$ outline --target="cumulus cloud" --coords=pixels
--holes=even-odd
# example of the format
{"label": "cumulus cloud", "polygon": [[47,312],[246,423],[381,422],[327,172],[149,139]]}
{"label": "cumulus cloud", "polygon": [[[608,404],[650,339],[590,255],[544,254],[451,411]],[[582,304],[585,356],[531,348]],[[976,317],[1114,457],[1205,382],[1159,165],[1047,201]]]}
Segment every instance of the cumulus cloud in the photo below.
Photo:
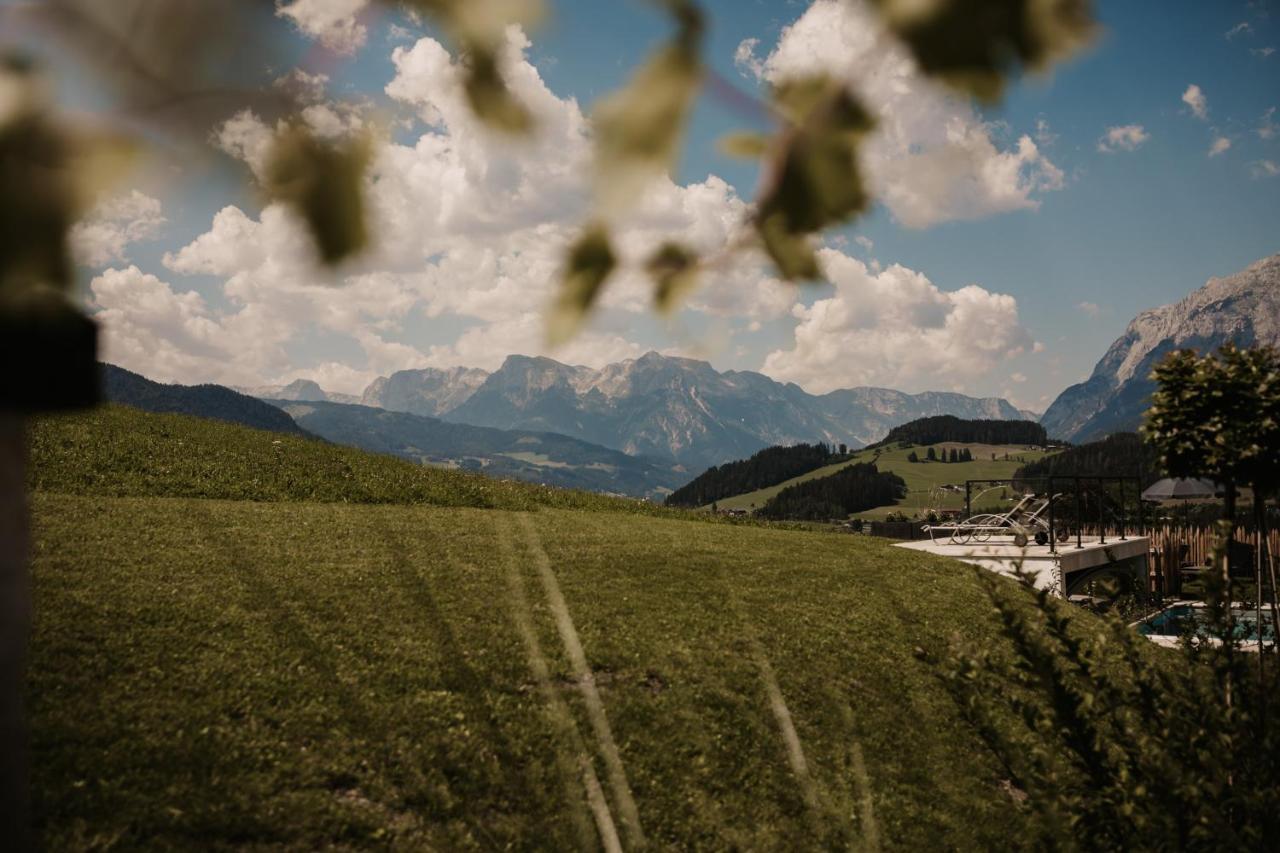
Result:
{"label": "cumulus cloud", "polygon": [[1224,153],[1231,148],[1232,144],[1231,140],[1224,136],[1219,136],[1214,137],[1208,152],[1208,157],[1214,157]]}
{"label": "cumulus cloud", "polygon": [[109,198],[98,205],[87,218],[74,226],[70,236],[73,252],[78,261],[86,266],[100,268],[113,263],[127,260],[126,250],[130,244],[157,237],[166,222],[160,201],[135,189],[126,195]]}
{"label": "cumulus cloud", "polygon": [[1276,112],[1276,107],[1273,106],[1267,109],[1264,113],[1256,130],[1258,137],[1265,141],[1275,138],[1280,130],[1280,126],[1273,120]]}
{"label": "cumulus cloud", "polygon": [[281,0],[277,0],[276,15],[289,19],[299,31],[338,54],[351,55],[366,42],[367,28],[358,21],[358,17],[370,0]]}
{"label": "cumulus cloud", "polygon": [[1207,98],[1199,86],[1195,84],[1190,84],[1183,94],[1181,99],[1191,110],[1193,115],[1197,118],[1203,120],[1207,120],[1208,116],[1208,109]]}
{"label": "cumulus cloud", "polygon": [[1223,36],[1229,40],[1241,35],[1247,35],[1252,33],[1252,27],[1249,22],[1245,21],[1238,23],[1229,29]]}
{"label": "cumulus cloud", "polygon": [[[172,274],[217,277],[223,299],[215,309],[202,304],[193,315],[218,327],[229,352],[165,360],[187,380],[229,381],[241,385],[273,384],[306,375],[332,390],[356,392],[362,379],[410,367],[464,365],[494,368],[511,352],[544,353],[546,310],[557,288],[563,253],[589,213],[590,129],[576,101],[553,94],[524,55],[530,44],[521,30],[508,30],[503,70],[517,96],[538,118],[535,138],[517,143],[493,134],[475,120],[462,92],[458,61],[432,38],[397,47],[391,54],[396,73],[386,94],[419,118],[418,136],[407,143],[383,142],[376,147],[366,186],[377,248],[336,272],[317,270],[308,236],[287,208],[269,203],[257,217],[233,205],[218,211],[207,231],[163,258]],[[633,340],[636,317],[650,311],[652,286],[642,269],[645,256],[663,240],[676,238],[698,251],[713,254],[740,237],[751,209],[724,180],[711,176],[687,185],[658,180],[614,231],[622,268],[604,296],[602,309],[579,338],[550,354],[562,359],[596,366],[648,350]],[[772,278],[762,256],[733,254],[706,275],[686,310],[711,317],[786,318],[796,291]],[[243,112],[218,128],[213,143],[260,172],[275,131],[251,112]],[[105,297],[95,303],[126,340],[157,337],[156,352],[180,352],[189,338],[178,321],[133,327],[121,318],[130,309]],[[291,363],[283,354],[317,333],[350,340],[364,354],[345,371],[328,362],[306,366]],[[434,346],[415,346],[404,330],[422,319],[455,325],[455,334]],[[160,296],[173,289],[161,281],[146,282]]]}
{"label": "cumulus cloud", "polygon": [[1083,301],[1077,304],[1077,308],[1091,318],[1096,318],[1101,314],[1101,309],[1099,305],[1095,303],[1087,301]]}
{"label": "cumulus cloud", "polygon": [[740,42],[734,53],[734,65],[743,75],[759,81],[763,76],[765,71],[765,63],[757,54],[757,49],[759,45],[759,38],[747,38]]}
{"label": "cumulus cloud", "polygon": [[857,385],[882,384],[904,388],[932,386],[944,375],[955,385],[981,376],[1000,364],[1016,358],[1031,349],[1035,343],[1020,321],[1014,297],[990,292],[975,284],[952,291],[942,291],[922,274],[895,264],[877,273],[858,260],[825,248],[821,258],[835,293],[808,306],[798,305],[792,311],[798,322],[791,347],[770,352],[762,371],[780,381],[794,381],[815,394]]}
{"label": "cumulus cloud", "polygon": [[1259,160],[1250,165],[1251,176],[1255,179],[1272,178],[1280,176],[1280,166],[1274,162],[1269,160]]}
{"label": "cumulus cloud", "polygon": [[1275,53],[1275,48],[1267,45],[1266,47],[1250,49],[1250,53],[1254,56],[1265,60]]}
{"label": "cumulus cloud", "polygon": [[1143,126],[1138,124],[1109,127],[1097,144],[1098,151],[1105,153],[1114,153],[1120,151],[1133,151],[1149,140],[1150,136],[1145,130]]}
{"label": "cumulus cloud", "polygon": [[899,223],[919,228],[950,220],[966,220],[1040,206],[1036,194],[1062,188],[1064,174],[1046,157],[1029,134],[1020,137],[1010,148],[997,145],[993,127],[982,121],[967,100],[958,98],[923,76],[908,51],[885,32],[879,18],[860,1],[817,0],[794,24],[785,29],[777,46],[763,62],[762,78],[770,82],[818,71],[832,70],[842,75],[876,116],[879,125],[862,151],[862,161],[872,185]]}

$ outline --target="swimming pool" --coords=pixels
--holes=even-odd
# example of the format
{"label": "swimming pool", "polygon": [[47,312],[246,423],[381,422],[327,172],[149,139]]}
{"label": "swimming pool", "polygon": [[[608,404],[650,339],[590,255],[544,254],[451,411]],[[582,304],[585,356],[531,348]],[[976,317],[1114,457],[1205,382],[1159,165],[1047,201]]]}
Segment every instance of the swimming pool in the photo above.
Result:
{"label": "swimming pool", "polygon": [[[1139,633],[1163,645],[1171,645],[1187,633],[1200,637],[1210,637],[1206,606],[1199,603],[1173,605],[1133,625]],[[1234,636],[1244,644],[1256,644],[1258,640],[1258,623],[1255,609],[1233,608]],[[1264,608],[1262,616],[1262,642],[1269,644],[1274,643],[1276,638],[1269,612]]]}

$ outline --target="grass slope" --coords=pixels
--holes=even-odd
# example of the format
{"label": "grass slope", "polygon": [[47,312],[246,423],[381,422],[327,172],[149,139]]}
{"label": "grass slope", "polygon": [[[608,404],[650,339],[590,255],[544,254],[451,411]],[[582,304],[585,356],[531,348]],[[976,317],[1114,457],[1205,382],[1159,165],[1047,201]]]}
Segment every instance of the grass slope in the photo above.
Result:
{"label": "grass slope", "polygon": [[[856,847],[996,849],[1021,836],[1024,813],[916,646],[936,649],[957,634],[1008,652],[977,582],[967,567],[865,538],[703,522],[643,505],[422,468],[402,461],[201,420],[107,408],[87,415],[43,420],[33,429],[35,623],[29,681],[36,825],[47,849],[590,849],[596,845],[580,758],[593,768],[628,848],[637,840],[622,818],[628,789],[645,837],[657,849],[775,849]],[[580,678],[561,630],[571,621],[594,678]],[[807,771],[798,775],[790,744],[798,743]]]}
{"label": "grass slope", "polygon": [[[928,445],[907,448],[885,447],[859,451],[850,460],[824,467],[768,488],[720,500],[717,506],[722,510],[759,508],[782,489],[799,482],[829,476],[851,464],[874,461],[880,471],[890,471],[902,477],[907,485],[908,493],[898,504],[856,514],[864,518],[881,518],[891,511],[921,512],[933,508],[963,508],[963,494],[946,493],[938,499],[931,497],[934,488],[944,484],[963,484],[966,479],[1011,479],[1020,465],[1043,458],[1047,453],[1018,446],[948,443],[933,445],[939,454],[954,448],[968,447],[972,452],[975,460],[966,463],[908,462],[907,457],[914,450],[922,459],[927,455]],[[1011,458],[1007,461],[1003,459],[1005,453]],[[990,458],[994,452],[996,460]]]}
{"label": "grass slope", "polygon": [[31,486],[34,490],[78,494],[212,498],[236,500],[419,504],[531,510],[540,506],[661,513],[665,510],[648,503],[498,479],[467,472],[427,467],[404,460],[331,444],[319,440],[263,431],[191,416],[147,413],[127,406],[107,405],[85,413],[38,419],[31,430]]}
{"label": "grass slope", "polygon": [[[411,849],[573,848],[592,834],[563,708],[586,744],[597,743],[536,567],[546,552],[593,670],[644,832],[659,848],[793,849],[797,839],[844,848],[873,831],[892,847],[995,848],[1017,831],[1021,814],[1000,787],[1001,777],[913,647],[936,647],[949,635],[995,636],[988,609],[967,569],[862,539],[603,513],[546,510],[533,514],[449,508],[36,495],[35,612],[30,688],[38,826],[46,847],[257,848],[393,847]],[[811,806],[792,772],[766,686],[772,676],[787,706],[812,776]],[[516,625],[531,619],[550,668],[552,700],[542,691]],[[605,766],[593,748],[598,775],[619,815]]]}

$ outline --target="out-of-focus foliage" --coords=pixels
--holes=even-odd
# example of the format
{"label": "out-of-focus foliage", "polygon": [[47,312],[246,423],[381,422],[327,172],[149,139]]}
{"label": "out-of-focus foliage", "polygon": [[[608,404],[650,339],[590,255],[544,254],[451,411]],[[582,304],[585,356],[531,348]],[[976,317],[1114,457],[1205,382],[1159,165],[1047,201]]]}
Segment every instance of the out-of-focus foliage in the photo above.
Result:
{"label": "out-of-focus foliage", "polygon": [[666,0],[665,4],[679,25],[675,37],[653,55],[624,88],[602,101],[594,113],[597,194],[607,210],[620,209],[636,199],[650,178],[668,172],[674,164],[684,126],[702,76],[700,53],[703,29],[702,15],[695,5],[687,0]]}
{"label": "out-of-focus foliage", "polygon": [[1090,0],[908,0],[872,0],[884,15],[890,27],[909,45],[922,70],[991,103],[1003,93],[1005,78],[1024,67],[1036,71],[1066,57],[1088,43],[1096,31]]}
{"label": "out-of-focus foliage", "polygon": [[8,370],[0,379],[0,410],[23,412],[55,410],[86,405],[96,402],[95,327],[68,299],[74,273],[67,240],[72,223],[90,207],[96,195],[116,178],[132,154],[131,146],[115,136],[62,126],[54,120],[46,103],[43,80],[31,65],[10,57],[0,67],[0,364],[38,365],[40,370]]}
{"label": "out-of-focus foliage", "polygon": [[872,119],[841,83],[831,78],[820,76],[787,81],[775,88],[774,102],[788,123],[770,163],[766,185],[758,204],[756,224],[764,245],[785,279],[816,278],[820,273],[806,236],[863,211],[870,200],[858,170],[857,146],[873,125]]}
{"label": "out-of-focus foliage", "polygon": [[1228,343],[1218,353],[1201,356],[1188,349],[1173,353],[1157,366],[1152,376],[1158,384],[1144,428],[1144,436],[1157,448],[1163,467],[1173,476],[1205,476],[1227,484],[1252,484],[1268,493],[1280,486],[1280,353],[1273,346],[1242,349]]}
{"label": "out-of-focus foliage", "polygon": [[4,94],[0,124],[0,253],[0,289],[38,285],[63,289],[71,284],[73,269],[66,238],[71,225],[90,208],[96,196],[116,179],[132,156],[132,147],[122,138],[66,127],[56,123],[45,100],[44,81],[35,68],[17,58],[7,58],[0,70],[0,86]]}
{"label": "out-of-focus foliage", "polygon": [[265,176],[265,188],[272,197],[291,205],[309,226],[321,258],[326,263],[333,264],[362,250],[367,242],[362,186],[364,172],[369,156],[369,139],[363,136],[338,141],[321,139],[301,125],[295,125],[279,133],[273,145]]}
{"label": "out-of-focus foliage", "polygon": [[[1280,763],[1280,687],[1273,667],[1260,677],[1250,656],[1241,652],[1224,594],[1225,581],[1208,572],[1204,635],[1185,637],[1179,654],[1154,647],[1113,614],[1104,630],[1073,605],[1043,589],[1028,595],[987,570],[974,569],[1018,654],[1011,662],[992,652],[993,644],[953,642],[944,681],[966,718],[986,742],[1006,773],[1010,790],[1027,803],[1035,818],[1036,835],[1020,840],[1030,850],[1221,850],[1270,849],[1280,827],[1280,788],[1275,785],[1275,769]],[[1224,644],[1206,637],[1231,637]]]}
{"label": "out-of-focus foliage", "polygon": [[538,0],[407,0],[408,6],[422,11],[444,28],[465,56],[464,89],[470,105],[476,116],[497,130],[515,134],[525,133],[532,129],[533,119],[527,110],[510,92],[500,70],[500,52],[507,26],[514,23],[529,25],[537,22],[543,15],[543,4]]}
{"label": "out-of-focus foliage", "polygon": [[601,225],[592,225],[569,247],[560,293],[549,318],[548,333],[552,343],[561,343],[572,337],[597,298],[604,282],[618,263],[607,232]]}
{"label": "out-of-focus foliage", "polygon": [[698,258],[694,252],[677,243],[665,243],[650,258],[646,265],[646,270],[655,281],[655,305],[661,313],[669,313],[677,307],[681,299],[696,286],[696,277]]}
{"label": "out-of-focus foliage", "polygon": [[[281,128],[264,182],[271,197],[287,201],[311,227],[323,262],[335,264],[366,245],[362,176],[369,157],[368,142],[324,143],[300,130],[300,106],[282,88],[261,85],[274,55],[265,24],[272,9],[249,0],[123,0],[108,4],[88,0],[9,4],[0,15],[51,29],[116,89],[122,114],[166,127],[203,144],[211,127],[235,110],[253,108],[268,124]],[[802,280],[821,277],[812,244],[817,233],[864,212],[872,200],[858,170],[857,149],[874,124],[841,80],[818,75],[779,82],[765,111],[776,117],[775,133],[733,133],[722,144],[732,155],[764,159],[762,188],[750,223],[783,279]],[[1041,69],[1085,44],[1095,28],[1088,0],[873,0],[894,34],[910,46],[922,69],[994,101],[1006,77],[1025,69]],[[642,196],[646,181],[672,170],[693,103],[706,73],[701,54],[706,22],[696,0],[652,0],[672,16],[676,31],[617,93],[602,99],[594,115],[596,187],[602,221]],[[543,12],[543,0],[380,0],[385,5],[421,12],[444,32],[461,58],[464,92],[475,115],[496,130],[518,134],[532,129],[533,117],[511,92],[503,73],[507,27],[537,23]],[[553,307],[552,338],[560,341],[576,328],[616,264],[604,224],[592,226],[567,260],[567,288]],[[671,312],[692,286],[700,265],[709,262],[687,250],[662,245],[647,256],[646,270],[657,282],[657,307]],[[0,244],[23,245],[24,264],[43,252],[42,265],[66,277],[65,236],[72,218],[37,218],[0,237]],[[34,227],[51,228],[48,239],[27,240]],[[723,250],[729,254],[749,245],[740,239]],[[28,220],[13,213],[5,227]],[[55,153],[62,143],[39,146]]]}

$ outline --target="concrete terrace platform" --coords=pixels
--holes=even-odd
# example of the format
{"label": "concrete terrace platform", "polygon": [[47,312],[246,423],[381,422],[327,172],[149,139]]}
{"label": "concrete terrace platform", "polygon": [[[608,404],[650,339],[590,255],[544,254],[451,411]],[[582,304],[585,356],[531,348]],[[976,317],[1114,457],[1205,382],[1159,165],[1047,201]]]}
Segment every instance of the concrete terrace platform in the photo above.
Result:
{"label": "concrete terrace platform", "polygon": [[1040,546],[1031,543],[1024,547],[1017,546],[1011,538],[996,538],[984,543],[955,544],[940,536],[937,541],[925,540],[895,543],[900,547],[947,557],[1011,576],[1015,574],[1015,567],[1020,563],[1025,571],[1033,575],[1036,587],[1051,589],[1060,595],[1074,594],[1078,586],[1088,578],[1109,571],[1128,567],[1141,568],[1144,580],[1150,541],[1147,537],[1109,538],[1104,545],[1098,538],[1083,538],[1081,547],[1077,549],[1075,538],[1059,545],[1055,554],[1048,545]]}

